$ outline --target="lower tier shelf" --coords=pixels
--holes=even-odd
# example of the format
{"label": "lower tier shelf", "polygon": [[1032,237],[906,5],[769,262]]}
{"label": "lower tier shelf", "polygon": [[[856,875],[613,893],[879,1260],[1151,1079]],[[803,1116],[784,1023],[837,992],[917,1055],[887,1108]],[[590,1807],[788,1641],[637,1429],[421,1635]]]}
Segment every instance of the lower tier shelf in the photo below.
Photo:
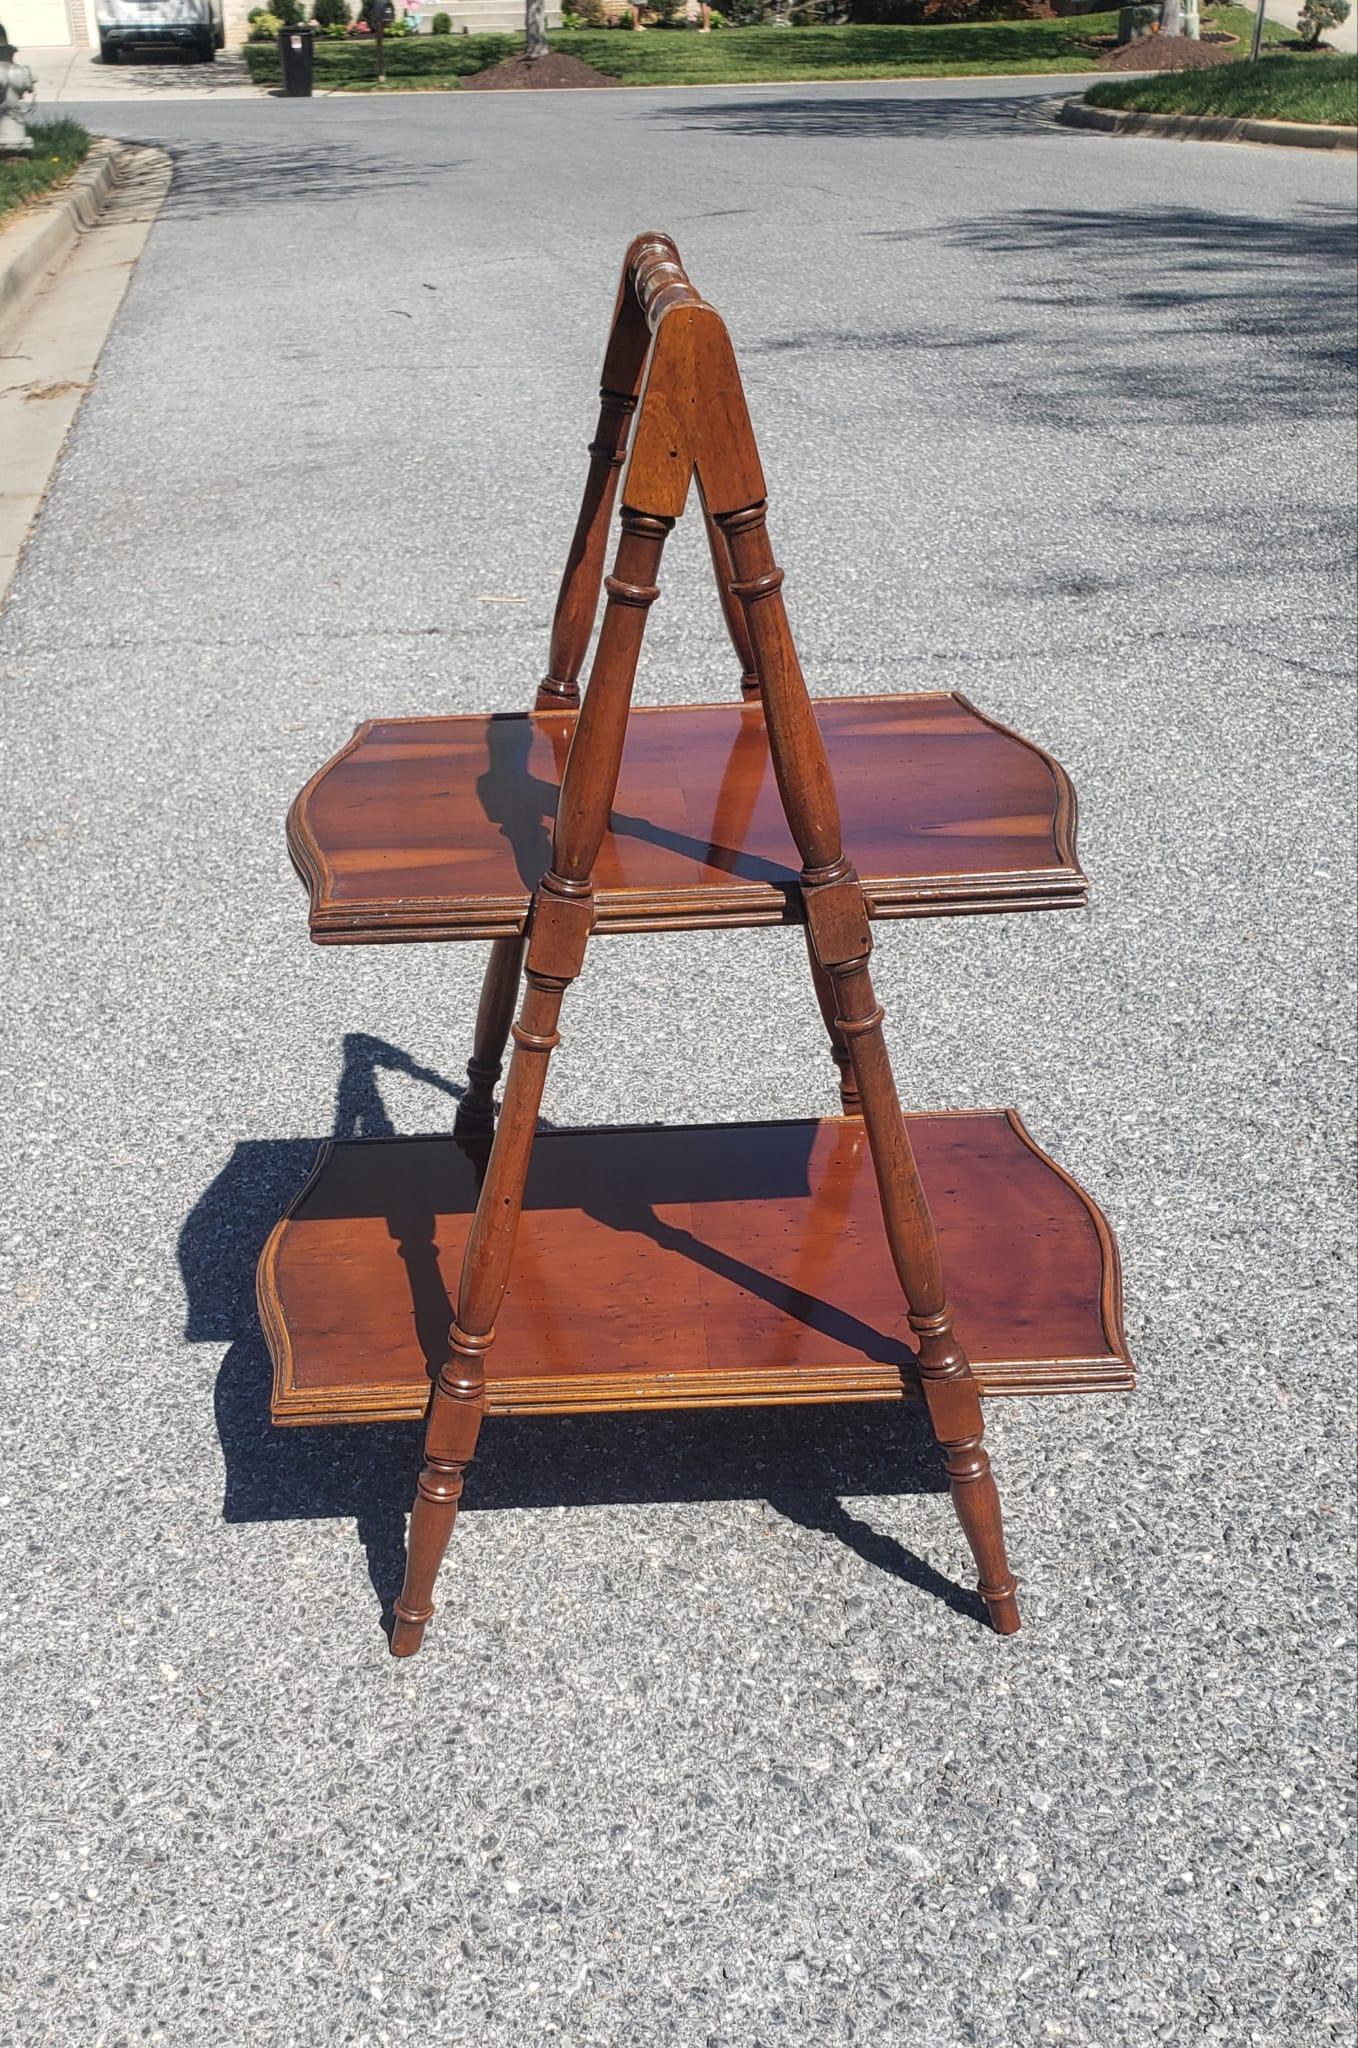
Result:
{"label": "lower tier shelf", "polygon": [[[904,1304],[887,1248],[864,1127],[856,1117],[732,1126],[544,1131],[536,1140],[513,1271],[487,1367],[487,1413],[502,1415],[912,1398],[919,1392]],[[284,1425],[420,1418],[440,1363],[488,1141],[442,1136],[330,1142],[261,1253],[257,1296],[274,1367],[273,1418]],[[1113,1236],[1095,1204],[1034,1143],[1013,1111],[913,1115],[906,1120],[937,1226],[959,1333],[985,1394],[1128,1390],[1135,1380],[1122,1328],[1119,1262]]]}

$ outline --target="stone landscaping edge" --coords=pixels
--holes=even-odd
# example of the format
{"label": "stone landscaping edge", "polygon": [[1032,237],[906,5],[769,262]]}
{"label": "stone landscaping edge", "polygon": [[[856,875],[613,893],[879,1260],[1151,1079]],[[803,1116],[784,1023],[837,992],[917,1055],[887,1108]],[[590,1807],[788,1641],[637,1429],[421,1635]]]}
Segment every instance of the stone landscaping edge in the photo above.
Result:
{"label": "stone landscaping edge", "polygon": [[95,138],[86,156],[67,183],[21,209],[14,220],[0,228],[0,328],[7,324],[34,290],[62,263],[80,234],[96,224],[119,177],[118,162],[128,145],[108,138]]}
{"label": "stone landscaping edge", "polygon": [[1168,114],[1090,105],[1079,99],[1064,100],[1057,112],[1057,120],[1067,124],[1119,135],[1141,135],[1161,139],[1259,143],[1345,151],[1358,151],[1358,127],[1184,114]]}

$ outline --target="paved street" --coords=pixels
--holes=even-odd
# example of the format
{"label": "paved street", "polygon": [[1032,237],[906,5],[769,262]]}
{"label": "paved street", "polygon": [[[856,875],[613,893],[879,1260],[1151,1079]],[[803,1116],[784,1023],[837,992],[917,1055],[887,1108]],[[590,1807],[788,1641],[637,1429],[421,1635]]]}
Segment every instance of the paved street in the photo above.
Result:
{"label": "paved street", "polygon": [[[172,148],[177,171],[0,624],[5,864],[3,1587],[0,2041],[21,2048],[425,2048],[1053,2048],[1324,2048],[1350,2040],[1342,1820],[1351,1710],[1349,1173],[1352,163],[1292,150],[1112,141],[1053,129],[1039,81],[91,107],[89,123]],[[1027,1626],[1003,1642],[975,1622],[963,1545],[916,1417],[881,1411],[487,1425],[424,1655],[391,1662],[378,1626],[398,1574],[417,1432],[271,1433],[251,1278],[258,1245],[327,1132],[446,1128],[484,960],[474,947],[311,949],[282,831],[289,798],[366,714],[525,706],[536,682],[579,487],[617,261],[640,226],[668,227],[734,332],[771,488],[771,523],[809,679],[824,693],[955,687],[1059,756],[1078,786],[1089,913],[878,927],[877,962],[902,1092],[916,1106],[1010,1105],[1105,1207],[1122,1241],[1136,1397],[990,1406],[990,1431]],[[601,942],[569,1000],[545,1109],[552,1121],[690,1121],[827,1112],[834,1079],[795,933]],[[736,687],[698,532],[679,533],[642,671],[642,700],[729,696]]]}

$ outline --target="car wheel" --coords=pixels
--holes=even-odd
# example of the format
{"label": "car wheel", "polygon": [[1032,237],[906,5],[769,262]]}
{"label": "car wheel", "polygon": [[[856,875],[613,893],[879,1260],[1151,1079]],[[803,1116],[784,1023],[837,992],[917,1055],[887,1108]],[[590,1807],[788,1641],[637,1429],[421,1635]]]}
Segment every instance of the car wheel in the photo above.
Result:
{"label": "car wheel", "polygon": [[120,53],[118,47],[101,38],[100,43],[100,54],[101,62],[105,64],[116,64],[119,60]]}

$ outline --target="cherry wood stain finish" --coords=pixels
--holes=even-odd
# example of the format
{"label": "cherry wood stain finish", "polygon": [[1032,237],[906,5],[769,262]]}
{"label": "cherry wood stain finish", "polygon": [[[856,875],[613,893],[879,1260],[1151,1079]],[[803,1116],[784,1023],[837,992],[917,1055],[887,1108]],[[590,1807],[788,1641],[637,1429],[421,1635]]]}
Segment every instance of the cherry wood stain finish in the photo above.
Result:
{"label": "cherry wood stain finish", "polygon": [[[550,858],[551,836],[574,713],[385,720],[367,723],[298,796],[289,819],[289,850],[311,892],[311,934],[325,943],[496,937],[524,929],[534,890]],[[951,693],[815,701],[850,847],[874,918],[1079,905],[1088,891],[1074,848],[1075,803],[1068,777],[1049,757]],[[616,793],[594,873],[596,932],[800,922],[799,858],[777,791],[762,708],[736,704],[635,708],[628,721]]]}
{"label": "cherry wood stain finish", "polygon": [[[738,1151],[724,1126],[541,1132],[534,1146],[514,1264],[486,1371],[486,1412],[501,1415],[761,1403],[919,1398],[915,1345],[887,1248],[863,1123],[847,1118],[744,1126]],[[419,1419],[427,1408],[431,1378],[445,1362],[451,1306],[486,1157],[484,1140],[433,1137],[332,1142],[273,1234],[260,1265],[259,1297],[276,1356],[273,1414],[281,1424]],[[956,1322],[984,1394],[1128,1389],[1133,1375],[1119,1318],[1117,1251],[1099,1210],[1035,1145],[1013,1112],[950,1112],[905,1119],[955,1290]]]}
{"label": "cherry wood stain finish", "polygon": [[[870,973],[872,917],[1054,907],[1083,900],[1070,785],[1055,763],[954,696],[811,701],[798,663],[766,523],[766,488],[726,327],[692,287],[669,237],[645,235],[629,248],[616,303],[586,486],[533,716],[373,722],[305,789],[290,819],[290,847],[311,892],[313,935],[328,942],[491,937],[464,1110],[453,1138],[332,1145],[263,1255],[259,1288],[281,1422],[427,1414],[426,1438],[391,1649],[419,1650],[483,1413],[922,1396],[995,1629],[1009,1635],[1020,1622],[982,1423],[980,1391],[1129,1386],[1114,1241],[1090,1200],[1003,1114],[902,1117]],[[800,922],[849,1117],[816,1123],[537,1135],[541,1099],[564,1000],[594,931]],[[741,684],[730,705],[632,712],[634,679],[667,536],[696,489]],[[498,1120],[492,1095],[507,1037],[514,1041]],[[578,686],[601,595],[605,602],[586,690]],[[609,518],[622,499],[612,573],[603,575]],[[963,1312],[956,1317],[944,1282],[945,1256]]]}

